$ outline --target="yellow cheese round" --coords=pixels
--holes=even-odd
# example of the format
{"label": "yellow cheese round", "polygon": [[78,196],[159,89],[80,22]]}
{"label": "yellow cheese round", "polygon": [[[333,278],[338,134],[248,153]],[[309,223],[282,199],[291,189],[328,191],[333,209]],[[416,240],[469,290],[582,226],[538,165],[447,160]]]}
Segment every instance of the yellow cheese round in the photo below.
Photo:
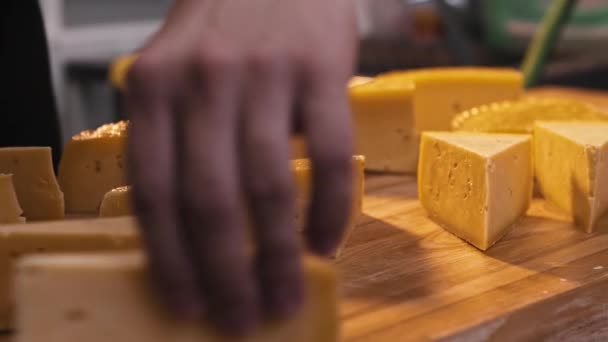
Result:
{"label": "yellow cheese round", "polygon": [[529,97],[518,101],[510,101],[498,102],[470,109],[455,117],[452,123],[452,129],[458,131],[468,131],[502,133],[532,133],[535,121],[542,120],[570,120],[574,121],[585,120],[608,120],[608,114],[603,112],[589,104],[571,99]]}

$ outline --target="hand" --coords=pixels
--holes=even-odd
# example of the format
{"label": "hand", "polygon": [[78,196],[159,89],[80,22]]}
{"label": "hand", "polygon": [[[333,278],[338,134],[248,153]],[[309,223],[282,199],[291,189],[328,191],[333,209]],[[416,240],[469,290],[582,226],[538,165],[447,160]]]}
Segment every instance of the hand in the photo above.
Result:
{"label": "hand", "polygon": [[[306,232],[308,247],[318,254],[329,254],[339,241],[350,213],[352,178],[352,136],[346,84],[353,71],[357,34],[352,0],[182,0],[176,2],[163,27],[139,52],[140,56],[128,75],[127,98],[132,123],[129,140],[130,179],[133,185],[135,209],[139,218],[152,269],[161,292],[176,312],[193,318],[203,313],[224,333],[247,334],[265,317],[290,315],[300,308],[305,296],[299,242],[294,225],[294,184],[289,168],[290,151],[289,138],[296,125],[306,137],[313,165],[314,187]],[[250,218],[253,225],[253,238],[257,249],[254,255],[249,252],[246,225]]]}

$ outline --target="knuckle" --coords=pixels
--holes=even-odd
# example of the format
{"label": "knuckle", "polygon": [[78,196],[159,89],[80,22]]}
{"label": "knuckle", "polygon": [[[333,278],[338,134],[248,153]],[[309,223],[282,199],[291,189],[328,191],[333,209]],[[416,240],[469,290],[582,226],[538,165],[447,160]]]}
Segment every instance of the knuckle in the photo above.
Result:
{"label": "knuckle", "polygon": [[285,56],[278,52],[267,49],[258,49],[249,53],[248,58],[248,67],[253,73],[260,74],[281,74],[285,72],[287,68],[288,60],[287,56]]}
{"label": "knuckle", "polygon": [[199,72],[205,76],[221,76],[223,77],[233,75],[239,71],[241,62],[239,56],[234,52],[224,46],[217,44],[211,44],[199,49],[196,58],[195,64]]}

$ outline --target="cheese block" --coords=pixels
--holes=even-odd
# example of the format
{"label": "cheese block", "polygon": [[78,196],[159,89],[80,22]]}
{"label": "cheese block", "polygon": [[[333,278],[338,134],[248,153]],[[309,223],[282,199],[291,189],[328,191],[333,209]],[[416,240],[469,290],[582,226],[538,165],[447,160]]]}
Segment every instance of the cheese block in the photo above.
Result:
{"label": "cheese block", "polygon": [[133,213],[131,206],[130,191],[130,186],[123,186],[112,190],[105,194],[101,203],[99,212],[99,216],[104,217],[115,217],[132,215]]}
{"label": "cheese block", "polygon": [[139,247],[139,236],[132,219],[123,218],[121,219],[108,219],[59,221],[44,223],[37,223],[0,226],[0,331],[12,328],[13,299],[11,286],[12,286],[14,262],[21,256],[40,253],[75,252],[115,250],[124,250]]}
{"label": "cheese block", "polygon": [[450,232],[482,250],[486,250],[503,237],[519,218],[525,214],[531,202],[533,174],[532,147],[531,135],[433,132],[427,132],[422,135],[418,180],[420,202],[430,217]]}
{"label": "cheese block", "polygon": [[[291,168],[297,188],[296,197],[296,213],[294,217],[298,231],[303,232],[306,223],[305,219],[307,214],[311,188],[311,168],[309,160],[305,159],[291,160]],[[349,235],[357,223],[357,219],[362,211],[362,204],[364,192],[364,170],[365,158],[362,156],[353,156],[353,162],[354,174],[352,215],[347,227],[344,238],[335,253],[335,257],[339,255],[347,241]],[[132,215],[130,195],[130,187],[120,187],[109,192],[105,195],[100,208],[100,217],[106,217]]]}
{"label": "cheese block", "polygon": [[[103,342],[132,342],[136,341],[157,342],[207,342],[236,340],[221,337],[204,322],[192,321],[180,321],[172,318],[162,306],[149,284],[145,261],[141,254],[105,254],[85,256],[75,254],[71,255],[37,256],[26,258],[19,264],[16,283],[18,305],[16,342],[63,342],[70,341]],[[287,320],[269,322],[263,325],[255,335],[237,341],[260,342],[329,342],[338,341],[339,335],[335,275],[329,263],[308,256],[304,261],[304,268],[306,273],[307,299],[302,309],[293,317]]]}
{"label": "cheese block", "polygon": [[0,224],[25,222],[25,218],[21,216],[23,212],[18,200],[13,184],[12,175],[0,174]]}
{"label": "cheese block", "polygon": [[126,169],[125,151],[127,135],[128,122],[122,121],[117,123],[102,126],[95,130],[82,132],[74,136],[66,146],[59,166],[58,179],[65,196],[65,204],[67,213],[84,214],[95,214],[98,210],[101,201],[104,195],[109,191],[120,186],[126,185]]}
{"label": "cheese block", "polygon": [[372,171],[407,173],[415,173],[417,165],[419,137],[415,130],[413,102],[414,85],[409,79],[377,79],[350,89],[350,98],[354,121],[356,137],[356,153],[366,156],[366,169]]}
{"label": "cheese block", "polygon": [[418,133],[429,130],[450,130],[453,117],[467,109],[484,104],[500,101],[517,99],[523,94],[523,77],[520,71],[505,68],[461,67],[452,68],[433,68],[410,71],[393,72],[381,75],[377,78],[385,78],[408,79],[414,82],[416,89],[414,93],[413,104],[415,116],[415,128]]}
{"label": "cheese block", "polygon": [[452,122],[452,129],[456,131],[468,131],[496,133],[510,133],[533,134],[534,122],[551,120],[580,121],[608,121],[608,114],[587,103],[571,99],[542,97],[538,98],[530,96],[516,101],[504,101],[487,104],[467,110],[455,117]]}
{"label": "cheese block", "polygon": [[590,232],[599,227],[598,223],[608,212],[608,123],[602,122],[537,122],[535,126],[534,147],[536,176],[541,192],[547,200],[571,216],[576,224],[585,231]]}
{"label": "cheese block", "polygon": [[12,179],[19,203],[23,210],[23,214],[29,221],[44,220],[55,220],[64,218],[64,196],[60,188],[54,173],[52,162],[51,149],[48,147],[11,147],[7,148],[0,148],[0,173],[13,175]]}

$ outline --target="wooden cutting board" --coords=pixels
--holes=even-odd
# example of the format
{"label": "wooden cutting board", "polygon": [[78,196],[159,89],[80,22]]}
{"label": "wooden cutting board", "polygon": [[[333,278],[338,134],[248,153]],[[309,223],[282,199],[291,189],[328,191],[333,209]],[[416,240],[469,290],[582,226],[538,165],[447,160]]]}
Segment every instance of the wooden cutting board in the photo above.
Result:
{"label": "wooden cutting board", "polygon": [[[535,199],[528,213],[507,236],[487,252],[483,253],[447,232],[427,218],[417,199],[415,178],[406,176],[369,175],[366,179],[366,193],[363,216],[354,231],[341,258],[335,262],[340,278],[342,341],[360,341],[389,342],[417,340],[462,341],[533,341],[608,340],[608,227],[593,234],[587,234],[574,228],[567,218],[551,209],[542,199]],[[545,88],[538,95],[578,97],[608,110],[608,98],[604,94]],[[0,342],[9,342],[10,336],[0,334]]]}
{"label": "wooden cutting board", "polygon": [[608,340],[608,236],[606,228],[595,234],[587,234],[574,228],[567,218],[557,213],[542,199],[535,199],[528,213],[507,236],[487,252],[483,253],[447,232],[427,218],[416,197],[415,178],[403,176],[368,176],[367,180],[364,216],[353,234],[341,259],[336,262],[341,278],[341,313],[344,341],[395,341],[418,340],[469,341],[569,340],[579,337]]}

